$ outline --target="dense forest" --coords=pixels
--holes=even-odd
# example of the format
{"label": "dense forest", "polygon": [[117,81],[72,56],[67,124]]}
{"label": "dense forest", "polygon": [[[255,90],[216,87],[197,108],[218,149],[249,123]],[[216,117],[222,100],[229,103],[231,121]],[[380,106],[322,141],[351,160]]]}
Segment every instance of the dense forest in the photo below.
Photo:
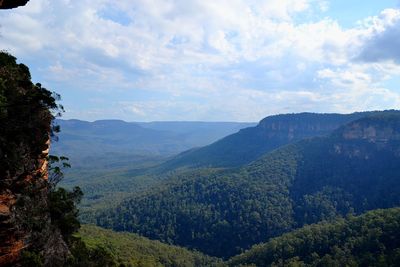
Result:
{"label": "dense forest", "polygon": [[266,243],[257,245],[244,253],[234,257],[228,261],[228,266],[293,266],[398,266],[400,259],[400,208],[394,208],[392,209],[371,211],[358,217],[349,216],[345,219],[339,219],[330,223],[326,222],[310,225],[270,240]]}
{"label": "dense forest", "polygon": [[191,252],[182,248],[167,245],[157,241],[152,241],[131,233],[118,233],[89,225],[84,225],[78,234],[90,249],[103,249],[106,255],[111,255],[113,262],[127,266],[216,266],[220,267],[251,266],[370,266],[397,266],[400,259],[400,208],[380,210],[373,210],[359,216],[350,215],[330,221],[323,221],[317,224],[311,224],[269,240],[265,243],[257,244],[242,254],[235,256],[224,262],[215,258],[208,257],[198,252]]}
{"label": "dense forest", "polygon": [[110,230],[106,230],[92,225],[83,225],[79,232],[79,235],[87,246],[91,249],[101,248],[108,254],[112,256],[113,261],[117,264],[121,265],[137,267],[157,266],[176,267],[189,267],[194,266],[203,267],[211,267],[223,261],[205,255],[198,252],[192,252],[186,249],[161,243],[161,242],[148,239],[132,233],[117,233]]}
{"label": "dense forest", "polygon": [[197,249],[210,255],[227,258],[254,244],[310,223],[333,219],[340,215],[363,212],[371,209],[392,207],[400,204],[400,187],[397,180],[399,169],[400,127],[400,116],[398,112],[385,112],[380,114],[368,116],[340,128],[327,137],[319,137],[303,140],[268,153],[256,161],[240,169],[226,170],[218,170],[206,169],[179,174],[158,186],[124,202],[116,208],[98,216],[97,221],[99,225],[115,229],[134,232],[169,243]]}
{"label": "dense forest", "polygon": [[[67,131],[67,135],[77,135],[77,143],[73,144],[70,139],[61,146],[71,145],[82,155],[93,152],[92,156],[81,158],[77,161],[72,160],[74,168],[66,172],[67,178],[62,185],[68,187],[78,184],[85,193],[81,206],[82,218],[86,223],[95,223],[94,214],[108,208],[113,208],[124,199],[142,192],[164,180],[169,180],[178,173],[188,172],[187,170],[202,166],[207,168],[212,167],[237,167],[249,162],[277,147],[295,142],[302,138],[309,138],[315,136],[327,135],[349,121],[378,112],[362,112],[349,114],[317,114],[313,113],[285,114],[266,117],[257,126],[244,129],[203,148],[190,150],[180,154],[165,162],[165,158],[148,155],[138,155],[115,153],[96,154],[92,148],[83,154],[79,152],[88,146],[79,144],[90,137],[96,137],[90,141],[98,147],[102,147],[98,140],[104,140],[105,144],[114,143],[118,135],[133,142],[128,130],[130,124],[111,121],[102,121],[91,123],[76,121],[62,121],[63,131]],[[222,125],[201,123],[156,122],[138,125],[155,130],[172,131],[185,135],[199,135],[192,132],[198,130],[207,135],[211,130],[219,127],[219,131],[235,126],[224,122]],[[120,125],[117,129],[122,133],[104,129],[106,125],[110,126],[116,124]],[[59,142],[63,143],[62,133]],[[99,127],[99,133],[95,132]],[[79,125],[83,125],[80,130]]]}

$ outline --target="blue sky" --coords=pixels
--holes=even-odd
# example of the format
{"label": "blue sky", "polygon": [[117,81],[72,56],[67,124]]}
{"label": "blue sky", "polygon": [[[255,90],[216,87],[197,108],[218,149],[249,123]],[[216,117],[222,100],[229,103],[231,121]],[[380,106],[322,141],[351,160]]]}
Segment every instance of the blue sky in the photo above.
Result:
{"label": "blue sky", "polygon": [[8,51],[31,68],[33,80],[61,94],[66,111],[63,118],[75,118],[87,120],[106,119],[121,119],[129,121],[177,120],[225,121],[257,121],[271,114],[307,111],[345,113],[353,111],[400,108],[400,1],[322,0],[154,0],[89,1],[55,0],[31,0],[26,7],[0,12],[0,49]]}

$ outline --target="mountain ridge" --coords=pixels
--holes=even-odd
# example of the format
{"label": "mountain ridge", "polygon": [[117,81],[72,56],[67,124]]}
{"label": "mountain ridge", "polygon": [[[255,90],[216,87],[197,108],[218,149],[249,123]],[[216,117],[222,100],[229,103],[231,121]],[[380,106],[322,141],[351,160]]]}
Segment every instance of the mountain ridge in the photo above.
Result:
{"label": "mountain ridge", "polygon": [[[242,129],[237,133],[225,137],[207,146],[193,149],[183,152],[170,160],[159,166],[160,171],[185,167],[234,167],[243,165],[255,160],[263,154],[284,145],[300,140],[304,138],[327,135],[341,126],[354,120],[367,116],[375,114],[379,114],[380,111],[368,111],[366,112],[357,112],[348,114],[328,113],[312,113],[308,112],[300,113],[282,114],[270,116],[263,119],[255,126]],[[384,111],[394,113],[399,112],[394,110]]]}
{"label": "mountain ridge", "polygon": [[[372,115],[352,122],[326,137],[307,138],[292,144],[287,145],[270,152],[244,167],[207,173],[207,169],[179,174],[173,179],[162,185],[159,190],[149,190],[139,196],[124,201],[113,211],[106,212],[97,217],[97,224],[119,230],[138,232],[148,237],[196,249],[214,256],[228,257],[266,238],[276,236],[302,225],[330,219],[353,212],[359,213],[371,209],[392,207],[400,204],[400,185],[397,180],[400,164],[400,142],[397,138],[397,133],[400,129],[400,113],[396,112],[392,119],[385,122],[386,117],[375,119]],[[346,139],[336,133],[346,133],[347,129],[364,122],[377,127],[382,123],[387,124],[396,132],[393,138],[389,138],[386,146],[365,139]],[[342,147],[341,153],[335,148]]]}

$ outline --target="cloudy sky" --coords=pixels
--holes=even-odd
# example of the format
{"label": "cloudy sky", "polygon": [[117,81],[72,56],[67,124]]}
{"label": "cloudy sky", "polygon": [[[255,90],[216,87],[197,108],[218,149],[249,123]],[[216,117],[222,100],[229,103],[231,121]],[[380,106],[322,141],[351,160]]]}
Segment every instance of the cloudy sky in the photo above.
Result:
{"label": "cloudy sky", "polygon": [[34,82],[41,82],[45,87],[61,94],[66,111],[63,117],[90,120],[115,118],[130,121],[175,120],[231,121],[257,121],[270,114],[307,111],[345,113],[355,111],[400,108],[400,0],[364,1],[360,0],[97,0],[31,0],[26,7],[0,12],[0,49],[8,51],[30,67]]}

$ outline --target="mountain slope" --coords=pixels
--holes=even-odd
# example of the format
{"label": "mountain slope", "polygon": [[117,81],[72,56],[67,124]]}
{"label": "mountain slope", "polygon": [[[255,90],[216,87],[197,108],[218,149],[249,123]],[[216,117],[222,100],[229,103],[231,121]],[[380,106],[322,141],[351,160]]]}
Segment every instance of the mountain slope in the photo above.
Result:
{"label": "mountain slope", "polygon": [[400,208],[394,208],[385,210],[375,210],[357,217],[352,217],[345,219],[339,219],[331,223],[325,222],[307,226],[271,240],[266,243],[257,245],[240,255],[236,256],[229,260],[228,266],[239,266],[255,264],[251,266],[292,266],[398,266],[400,259]]}
{"label": "mountain slope", "polygon": [[237,133],[228,136],[210,145],[197,149],[186,151],[160,166],[161,170],[183,167],[234,167],[249,163],[255,160],[264,154],[283,145],[295,142],[305,138],[328,135],[334,130],[347,123],[365,116],[372,113],[368,112],[346,114],[317,114],[313,113],[285,114],[266,117],[256,126],[243,129]]}
{"label": "mountain slope", "polygon": [[183,248],[167,245],[157,241],[150,240],[132,233],[118,233],[90,225],[83,225],[79,231],[79,235],[88,247],[91,248],[101,247],[113,255],[116,261],[127,266],[147,266],[184,267],[201,266],[208,267],[215,266],[219,261],[218,259],[207,256],[197,252],[193,252]]}
{"label": "mountain slope", "polygon": [[197,249],[211,255],[226,257],[233,255],[250,246],[308,223],[312,223],[353,212],[359,213],[370,209],[392,207],[400,204],[400,116],[398,112],[387,112],[377,116],[369,116],[351,123],[337,130],[329,136],[304,140],[281,148],[267,154],[255,162],[236,170],[211,170],[205,169],[178,175],[160,186],[122,203],[114,210],[101,214],[97,219],[98,224],[118,230],[137,232],[145,236],[188,247]]}

